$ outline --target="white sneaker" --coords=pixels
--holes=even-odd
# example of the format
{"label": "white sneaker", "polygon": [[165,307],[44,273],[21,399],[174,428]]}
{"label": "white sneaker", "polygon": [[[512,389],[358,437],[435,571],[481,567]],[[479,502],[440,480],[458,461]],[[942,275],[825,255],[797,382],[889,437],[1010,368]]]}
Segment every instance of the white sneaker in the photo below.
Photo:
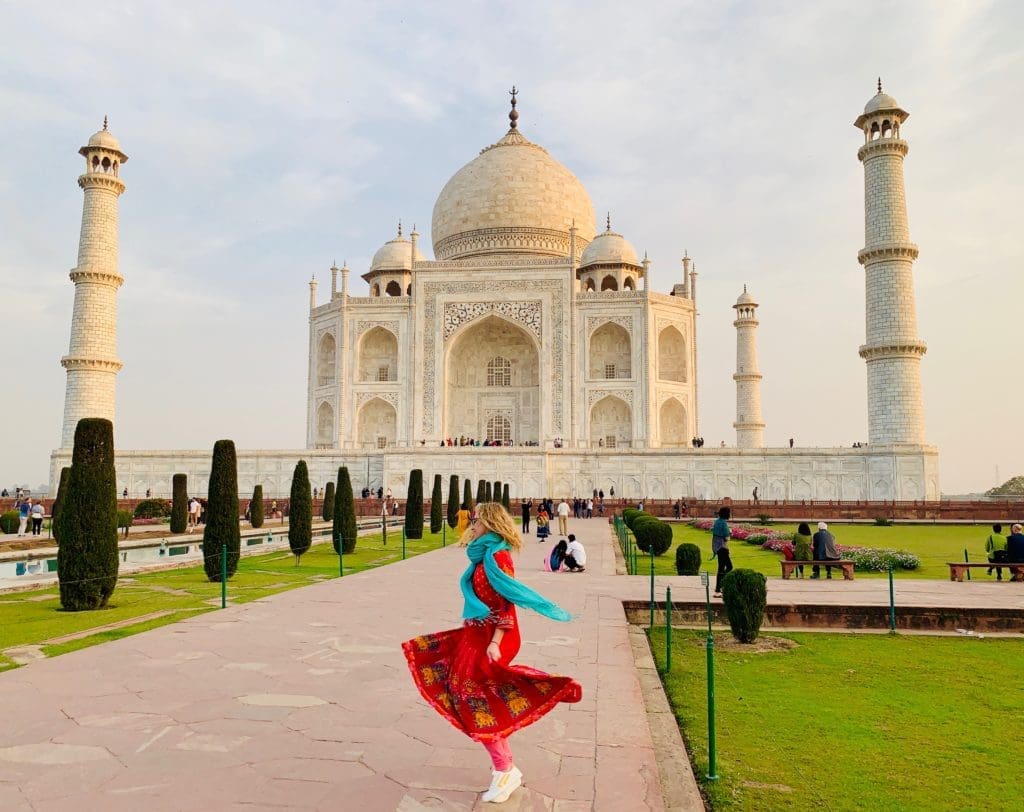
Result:
{"label": "white sneaker", "polygon": [[522,772],[514,765],[510,770],[503,772],[494,771],[492,782],[489,789],[483,793],[481,800],[485,802],[496,803],[504,803],[516,789],[520,787],[522,782]]}

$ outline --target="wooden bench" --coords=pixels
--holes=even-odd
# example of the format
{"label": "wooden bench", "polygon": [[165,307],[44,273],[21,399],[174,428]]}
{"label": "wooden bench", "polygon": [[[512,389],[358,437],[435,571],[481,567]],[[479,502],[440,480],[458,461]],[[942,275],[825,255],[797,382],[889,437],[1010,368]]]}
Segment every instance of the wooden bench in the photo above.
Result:
{"label": "wooden bench", "polygon": [[815,566],[822,567],[828,566],[842,569],[844,580],[854,580],[854,561],[850,560],[805,561],[796,560],[781,560],[783,579],[789,579],[796,568],[802,566],[807,567],[811,567]]}
{"label": "wooden bench", "polygon": [[1004,568],[1009,570],[1010,580],[1015,581],[1020,581],[1024,580],[1024,563],[1016,563],[1000,562],[995,564],[987,562],[947,562],[950,569],[950,581],[963,582],[967,571],[972,568]]}

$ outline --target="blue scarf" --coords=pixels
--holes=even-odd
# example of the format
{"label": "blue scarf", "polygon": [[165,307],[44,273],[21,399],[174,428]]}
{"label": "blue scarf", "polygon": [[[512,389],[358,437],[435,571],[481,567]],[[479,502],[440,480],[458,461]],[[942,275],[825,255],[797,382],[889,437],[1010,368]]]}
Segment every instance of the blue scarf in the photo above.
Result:
{"label": "blue scarf", "polygon": [[535,591],[504,572],[495,561],[494,554],[499,551],[510,549],[510,545],[494,532],[488,532],[471,542],[466,549],[470,564],[459,580],[464,599],[463,619],[484,619],[491,613],[491,609],[477,597],[472,588],[472,578],[476,565],[482,561],[489,582],[496,592],[513,604],[531,609],[554,620],[568,622],[573,618],[570,614]]}

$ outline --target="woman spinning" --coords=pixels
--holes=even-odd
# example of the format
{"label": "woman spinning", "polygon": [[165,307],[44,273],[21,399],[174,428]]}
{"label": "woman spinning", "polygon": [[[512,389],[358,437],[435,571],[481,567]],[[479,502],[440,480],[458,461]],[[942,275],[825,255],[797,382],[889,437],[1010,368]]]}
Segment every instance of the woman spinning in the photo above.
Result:
{"label": "woman spinning", "polygon": [[424,698],[453,725],[488,750],[494,769],[491,785],[482,797],[483,802],[503,803],[522,783],[522,772],[514,765],[507,739],[510,734],[538,720],[560,702],[577,703],[583,694],[580,685],[568,677],[551,675],[532,668],[511,663],[521,645],[515,606],[524,606],[557,621],[570,621],[571,615],[515,579],[510,550],[520,551],[522,542],[510,515],[501,504],[492,502],[477,505],[477,516],[462,539],[471,562],[460,580],[464,602],[463,627],[415,638],[402,644],[413,679]]}

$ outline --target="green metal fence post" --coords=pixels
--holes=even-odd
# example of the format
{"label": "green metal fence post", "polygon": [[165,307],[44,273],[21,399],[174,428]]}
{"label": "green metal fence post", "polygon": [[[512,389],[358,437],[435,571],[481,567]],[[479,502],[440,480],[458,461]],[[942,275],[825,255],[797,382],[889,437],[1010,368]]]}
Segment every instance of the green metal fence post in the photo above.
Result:
{"label": "green metal fence post", "polygon": [[894,633],[896,629],[894,594],[894,584],[893,569],[890,563],[888,570],[890,605],[890,631]]}
{"label": "green metal fence post", "polygon": [[666,674],[671,672],[672,640],[671,611],[672,611],[671,594],[671,586],[666,587],[666,607],[665,611],[666,619]]}
{"label": "green metal fence post", "polygon": [[[967,548],[964,548],[964,562],[969,564],[969,557]],[[971,579],[971,573],[969,567],[966,572],[967,580],[970,581]]]}
{"label": "green metal fence post", "polygon": [[227,572],[227,544],[222,544],[221,564],[222,608],[226,608],[226,594]]}
{"label": "green metal fence post", "polygon": [[387,542],[387,519],[386,514],[382,514],[382,536],[383,546],[386,546]]}
{"label": "green metal fence post", "polygon": [[717,765],[715,711],[714,658],[714,646],[713,635],[709,633],[706,644],[707,659],[708,703],[708,746],[709,768],[707,778],[710,782],[718,779],[717,772]]}
{"label": "green metal fence post", "polygon": [[446,547],[446,539],[447,521],[442,526],[442,547]]}
{"label": "green metal fence post", "polygon": [[654,584],[654,547],[653,540],[651,540],[650,549],[650,627],[653,631],[654,625],[654,609],[655,605]]}

